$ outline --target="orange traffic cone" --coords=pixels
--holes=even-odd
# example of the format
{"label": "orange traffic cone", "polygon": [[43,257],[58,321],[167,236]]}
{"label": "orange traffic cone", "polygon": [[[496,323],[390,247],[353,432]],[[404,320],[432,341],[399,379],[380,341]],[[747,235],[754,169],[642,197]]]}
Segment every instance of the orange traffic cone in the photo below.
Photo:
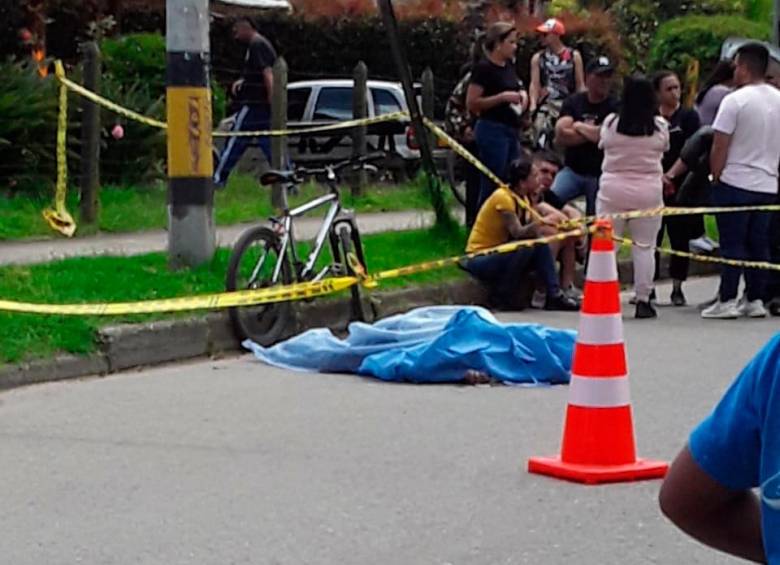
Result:
{"label": "orange traffic cone", "polygon": [[535,457],[529,460],[528,467],[529,472],[590,484],[661,478],[667,473],[668,464],[664,462],[640,460],[636,456],[618,281],[617,268],[612,237],[612,223],[608,220],[598,220],[588,265],[580,324],[574,355],[566,416],[560,457],[551,458]]}

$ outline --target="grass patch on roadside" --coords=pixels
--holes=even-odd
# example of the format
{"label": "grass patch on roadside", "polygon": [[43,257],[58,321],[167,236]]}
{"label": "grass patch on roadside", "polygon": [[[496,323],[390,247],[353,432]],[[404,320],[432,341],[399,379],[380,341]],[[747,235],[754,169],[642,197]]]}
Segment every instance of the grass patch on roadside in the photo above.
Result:
{"label": "grass patch on roadside", "polygon": [[[78,200],[75,188],[71,189],[68,198],[68,208],[80,226],[76,235],[91,235],[98,231],[115,233],[167,228],[167,190],[164,182],[150,187],[104,187],[101,192],[101,213],[99,226],[88,226],[81,223],[78,214]],[[274,213],[271,203],[271,189],[260,185],[252,175],[236,173],[232,175],[226,188],[215,194],[215,220],[218,225],[228,225],[268,219]],[[342,191],[342,201],[345,207],[364,213],[432,208],[421,182],[413,181],[402,185],[377,185],[367,187],[363,196],[353,197],[347,186]],[[56,237],[41,216],[41,211],[51,205],[51,197],[18,196],[11,198],[0,197],[0,240],[14,240],[35,237]],[[324,188],[313,184],[303,186],[298,194],[289,196],[293,206],[325,193]]]}
{"label": "grass patch on roadside", "polygon": [[[173,272],[168,269],[166,255],[158,253],[128,258],[103,257],[70,259],[41,265],[6,267],[0,268],[0,295],[3,299],[41,303],[78,303],[146,300],[223,291],[230,249],[219,249],[211,263],[190,271]],[[0,364],[50,357],[60,352],[87,354],[96,351],[95,333],[98,328],[118,323],[191,316],[191,313],[114,317],[74,317],[29,315],[0,312]],[[363,238],[370,272],[461,254],[465,245],[465,230],[428,229],[368,235]],[[380,289],[439,282],[464,275],[455,267],[384,282]]]}

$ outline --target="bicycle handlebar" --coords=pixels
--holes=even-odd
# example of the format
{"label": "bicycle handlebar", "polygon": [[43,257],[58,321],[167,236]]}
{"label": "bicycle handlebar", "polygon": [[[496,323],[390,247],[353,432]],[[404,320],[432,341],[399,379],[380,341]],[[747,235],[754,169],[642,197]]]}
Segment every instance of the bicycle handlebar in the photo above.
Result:
{"label": "bicycle handlebar", "polygon": [[373,161],[384,159],[387,155],[382,152],[376,152],[367,155],[342,161],[321,167],[315,168],[297,167],[295,170],[296,177],[312,176],[333,174],[337,176],[340,171],[351,166],[355,170],[359,170],[365,168],[365,166]]}

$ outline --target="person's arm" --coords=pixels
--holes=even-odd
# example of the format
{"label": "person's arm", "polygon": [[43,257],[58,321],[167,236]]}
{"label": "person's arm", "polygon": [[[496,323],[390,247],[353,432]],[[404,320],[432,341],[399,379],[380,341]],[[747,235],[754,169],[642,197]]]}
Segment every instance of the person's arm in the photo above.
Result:
{"label": "person's arm", "polygon": [[664,176],[671,180],[673,180],[687,173],[689,169],[685,162],[680,158],[678,158],[669,170],[666,172]]}
{"label": "person's arm", "polygon": [[484,97],[484,88],[477,84],[471,83],[468,88],[466,101],[468,110],[473,114],[479,115],[484,111],[506,103],[521,103],[525,100],[520,92],[507,91],[488,97]]}
{"label": "person's arm", "polygon": [[573,117],[569,116],[565,116],[558,119],[555,128],[555,143],[564,147],[570,147],[580,145],[587,141],[574,127],[575,122]]}
{"label": "person's arm", "polygon": [[731,140],[731,135],[715,130],[712,147],[710,153],[710,170],[714,180],[718,181],[726,165],[728,152]]}
{"label": "person's arm", "polygon": [[268,103],[271,104],[273,96],[273,87],[274,83],[273,76],[273,71],[271,67],[266,67],[263,72],[263,78],[265,85],[268,99]]}
{"label": "person's arm", "polygon": [[750,490],[733,491],[726,488],[701,469],[694,459],[688,447],[685,447],[674,461],[660,490],[659,501],[662,512],[676,525],[690,536],[711,547],[756,562],[766,562],[762,536],[760,502],[756,495]]}
{"label": "person's arm", "polygon": [[501,212],[501,217],[505,227],[513,240],[532,239],[539,236],[539,229],[537,225],[532,222],[523,226],[516,213],[503,210]]}
{"label": "person's arm", "polygon": [[535,110],[541,97],[541,81],[539,64],[540,54],[536,53],[531,59],[530,78],[529,92],[530,100],[530,104],[529,108],[532,113]]}
{"label": "person's arm", "polygon": [[575,78],[576,92],[584,92],[586,88],[585,86],[584,69],[584,65],[583,60],[581,54],[578,50],[574,50],[574,55],[573,53],[574,61]]}
{"label": "person's arm", "polygon": [[593,124],[589,124],[582,122],[576,122],[572,125],[575,131],[588,141],[595,144],[599,143],[601,135],[601,126]]}

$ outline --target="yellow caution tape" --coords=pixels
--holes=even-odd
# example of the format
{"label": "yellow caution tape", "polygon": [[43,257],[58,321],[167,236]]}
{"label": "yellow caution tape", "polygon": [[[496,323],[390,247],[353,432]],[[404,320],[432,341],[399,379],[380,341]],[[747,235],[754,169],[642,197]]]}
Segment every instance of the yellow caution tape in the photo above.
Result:
{"label": "yellow caution tape", "polygon": [[282,130],[241,131],[235,132],[229,132],[213,131],[213,137],[255,137],[264,136],[271,137],[290,136],[311,133],[327,132],[356,127],[373,125],[386,122],[396,121],[400,121],[409,117],[408,112],[396,112],[371,118],[351,120],[319,126]]}
{"label": "yellow caution tape", "polygon": [[[59,107],[56,154],[57,164],[57,177],[54,208],[43,210],[43,216],[51,228],[71,238],[76,232],[76,223],[66,208],[67,180],[67,114],[68,108],[67,89],[63,86],[59,87]],[[61,62],[57,61],[55,65],[56,74],[58,78],[64,77],[64,69]]]}
{"label": "yellow caution tape", "polygon": [[656,247],[652,245],[644,244],[622,237],[614,237],[613,239],[618,242],[646,249],[655,248],[661,253],[682,257],[701,262],[705,262],[719,264],[723,264],[736,267],[780,271],[780,264],[777,264],[769,262],[740,260],[696,254],[688,252],[679,251],[667,248]]}

